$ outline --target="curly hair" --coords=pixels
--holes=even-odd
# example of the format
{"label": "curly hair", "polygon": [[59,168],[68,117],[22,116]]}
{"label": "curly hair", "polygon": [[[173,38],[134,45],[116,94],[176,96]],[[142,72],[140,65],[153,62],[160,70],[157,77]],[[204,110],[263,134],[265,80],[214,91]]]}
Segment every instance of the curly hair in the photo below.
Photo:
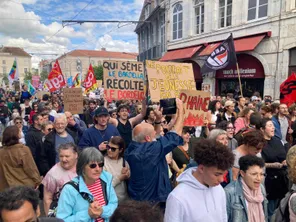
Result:
{"label": "curly hair", "polygon": [[246,117],[249,113],[251,111],[255,112],[253,111],[256,111],[252,108],[246,107],[238,114],[238,117]]}
{"label": "curly hair", "polygon": [[249,167],[255,166],[259,166],[260,168],[264,168],[265,164],[264,160],[263,159],[253,155],[247,155],[245,156],[244,156],[239,159],[239,163],[240,169],[241,170],[245,172],[249,169]]}
{"label": "curly hair", "polygon": [[192,142],[192,146],[194,150],[194,159],[197,163],[199,165],[203,165],[209,167],[216,167],[221,170],[226,170],[232,167],[234,162],[234,155],[229,148],[222,144],[211,139],[198,139],[200,140],[195,140]]}
{"label": "curly hair", "polygon": [[287,154],[286,159],[287,164],[288,168],[288,176],[292,183],[295,184],[296,184],[296,145],[294,145],[294,146],[290,148]]}
{"label": "curly hair", "polygon": [[250,146],[251,146],[262,149],[265,145],[266,143],[266,139],[265,141],[263,133],[259,130],[252,130],[244,134],[243,135],[243,144]]}

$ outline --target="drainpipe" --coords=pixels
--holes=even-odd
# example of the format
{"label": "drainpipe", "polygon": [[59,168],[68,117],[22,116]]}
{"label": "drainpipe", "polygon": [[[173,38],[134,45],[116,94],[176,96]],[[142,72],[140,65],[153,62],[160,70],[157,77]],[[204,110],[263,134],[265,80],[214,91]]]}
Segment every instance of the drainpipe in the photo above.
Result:
{"label": "drainpipe", "polygon": [[[278,73],[279,67],[279,52],[280,54],[279,50],[280,46],[281,32],[281,28],[282,12],[282,0],[280,0],[280,9],[279,20],[278,33],[277,52],[276,56],[277,54],[276,63],[276,70],[274,78],[274,82],[276,87],[278,86],[276,85],[280,86],[277,83],[276,77]],[[275,97],[276,93],[275,95],[276,90],[274,90],[273,98],[274,100],[276,99]]]}

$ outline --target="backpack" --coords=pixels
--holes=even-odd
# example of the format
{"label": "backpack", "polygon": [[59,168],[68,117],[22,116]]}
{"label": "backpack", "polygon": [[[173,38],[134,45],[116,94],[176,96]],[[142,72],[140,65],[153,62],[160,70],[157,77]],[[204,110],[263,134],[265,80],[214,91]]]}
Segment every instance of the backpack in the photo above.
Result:
{"label": "backpack", "polygon": [[75,182],[71,180],[63,185],[62,189],[55,195],[55,197],[50,205],[49,211],[47,216],[50,217],[56,217],[57,210],[58,204],[58,199],[61,192],[64,187],[68,184],[72,186],[76,189],[78,193],[80,193],[82,197],[90,203],[94,202],[93,201],[89,196],[87,193],[81,192],[79,190],[79,183]]}
{"label": "backpack", "polygon": [[273,221],[280,222],[288,222],[290,221],[289,206],[289,201],[292,194],[296,192],[296,190],[290,190],[280,202],[279,206],[275,211],[274,215],[273,216],[275,220]]}

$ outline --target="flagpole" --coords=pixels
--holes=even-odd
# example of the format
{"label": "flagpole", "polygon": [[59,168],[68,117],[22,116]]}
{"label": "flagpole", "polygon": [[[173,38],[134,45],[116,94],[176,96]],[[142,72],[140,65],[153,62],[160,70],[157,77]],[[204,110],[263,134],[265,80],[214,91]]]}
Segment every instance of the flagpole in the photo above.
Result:
{"label": "flagpole", "polygon": [[238,76],[240,89],[241,96],[243,97],[243,94],[241,81],[239,68],[238,61],[236,64]]}

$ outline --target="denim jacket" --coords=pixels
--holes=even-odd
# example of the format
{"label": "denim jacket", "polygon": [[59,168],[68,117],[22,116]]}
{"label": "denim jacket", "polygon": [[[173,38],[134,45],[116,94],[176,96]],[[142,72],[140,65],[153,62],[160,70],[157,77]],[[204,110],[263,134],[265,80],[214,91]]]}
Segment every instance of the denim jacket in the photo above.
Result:
{"label": "denim jacket", "polygon": [[[224,188],[226,195],[227,203],[227,207],[228,221],[231,222],[247,222],[248,220],[248,215],[246,201],[243,194],[243,190],[242,186],[241,177],[239,177],[237,181],[234,181],[228,185]],[[263,206],[264,213],[266,222],[268,221],[267,204],[268,202],[266,198],[266,192],[263,184],[259,185],[261,186],[262,193],[264,197]]]}

